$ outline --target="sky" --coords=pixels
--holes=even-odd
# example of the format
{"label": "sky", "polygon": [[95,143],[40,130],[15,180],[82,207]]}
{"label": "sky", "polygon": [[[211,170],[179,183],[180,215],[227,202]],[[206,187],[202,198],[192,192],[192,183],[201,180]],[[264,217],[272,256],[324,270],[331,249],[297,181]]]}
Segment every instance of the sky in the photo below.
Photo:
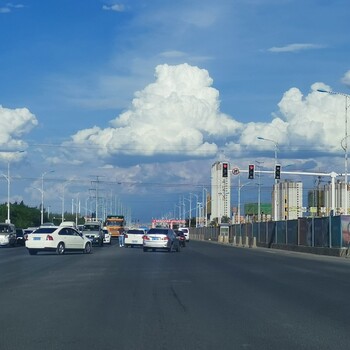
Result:
{"label": "sky", "polygon": [[[347,0],[180,0],[175,2],[163,0],[124,0],[118,1],[96,0],[24,0],[11,2],[0,0],[0,173],[0,202],[7,202],[8,167],[10,168],[11,202],[23,200],[26,205],[40,206],[43,187],[46,206],[53,212],[60,213],[63,205],[70,211],[70,202],[81,203],[81,212],[90,211],[94,197],[104,197],[115,210],[128,208],[134,221],[144,222],[177,212],[182,198],[193,198],[191,193],[201,196],[204,188],[210,191],[210,170],[213,163],[219,160],[229,161],[232,167],[247,169],[249,164],[259,162],[262,170],[273,170],[274,148],[277,143],[278,162],[290,171],[344,172],[344,145],[347,97],[350,92],[349,31],[350,7]],[[248,184],[242,191],[243,201],[256,201],[257,192],[256,182],[249,184],[243,172],[241,181]],[[272,176],[264,176],[263,181],[263,195],[270,201]],[[305,181],[304,192],[316,184],[315,177],[292,176],[293,180]],[[232,206],[236,205],[237,177],[232,176]],[[319,89],[341,93],[337,94],[319,93]]]}

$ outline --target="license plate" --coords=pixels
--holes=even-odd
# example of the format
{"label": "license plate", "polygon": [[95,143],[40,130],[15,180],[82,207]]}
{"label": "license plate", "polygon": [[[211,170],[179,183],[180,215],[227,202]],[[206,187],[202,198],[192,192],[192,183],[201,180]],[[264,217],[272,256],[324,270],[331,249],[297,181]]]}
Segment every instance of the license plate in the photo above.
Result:
{"label": "license plate", "polygon": [[135,240],[132,240],[132,243],[137,243],[139,241]]}
{"label": "license plate", "polygon": [[158,240],[160,238],[156,237],[152,237],[152,240]]}
{"label": "license plate", "polygon": [[34,237],[33,240],[41,240],[41,237]]}

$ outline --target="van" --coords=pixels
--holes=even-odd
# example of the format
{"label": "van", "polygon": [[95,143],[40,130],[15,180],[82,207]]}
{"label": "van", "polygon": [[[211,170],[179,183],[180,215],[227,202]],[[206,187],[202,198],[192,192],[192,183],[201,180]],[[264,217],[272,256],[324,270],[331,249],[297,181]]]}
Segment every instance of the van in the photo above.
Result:
{"label": "van", "polygon": [[64,221],[62,222],[61,222],[59,226],[69,227],[73,227],[73,228],[77,229],[76,223],[73,221]]}
{"label": "van", "polygon": [[8,223],[0,223],[0,246],[15,246],[17,238],[15,225]]}

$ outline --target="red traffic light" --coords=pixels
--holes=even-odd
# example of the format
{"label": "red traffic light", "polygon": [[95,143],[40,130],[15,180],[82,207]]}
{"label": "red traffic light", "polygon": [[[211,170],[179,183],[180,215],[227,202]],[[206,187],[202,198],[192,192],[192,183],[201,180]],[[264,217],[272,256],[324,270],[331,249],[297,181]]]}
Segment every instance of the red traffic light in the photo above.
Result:
{"label": "red traffic light", "polygon": [[254,172],[255,168],[254,164],[250,164],[248,168],[248,179],[254,179]]}
{"label": "red traffic light", "polygon": [[223,177],[228,177],[228,163],[223,163],[222,174]]}

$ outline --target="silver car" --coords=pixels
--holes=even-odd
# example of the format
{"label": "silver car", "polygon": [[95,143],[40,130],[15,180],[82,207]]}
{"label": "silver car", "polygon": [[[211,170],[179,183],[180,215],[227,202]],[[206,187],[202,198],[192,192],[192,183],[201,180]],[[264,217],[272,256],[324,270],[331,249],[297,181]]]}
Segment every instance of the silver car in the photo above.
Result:
{"label": "silver car", "polygon": [[15,246],[16,244],[17,237],[16,234],[16,229],[14,225],[13,224],[5,223],[0,223],[0,246]]}
{"label": "silver car", "polygon": [[173,251],[180,252],[180,246],[179,241],[176,237],[174,230],[166,228],[151,228],[143,237],[143,250],[145,253],[148,249],[152,249],[154,251],[158,249],[166,250],[170,252]]}

